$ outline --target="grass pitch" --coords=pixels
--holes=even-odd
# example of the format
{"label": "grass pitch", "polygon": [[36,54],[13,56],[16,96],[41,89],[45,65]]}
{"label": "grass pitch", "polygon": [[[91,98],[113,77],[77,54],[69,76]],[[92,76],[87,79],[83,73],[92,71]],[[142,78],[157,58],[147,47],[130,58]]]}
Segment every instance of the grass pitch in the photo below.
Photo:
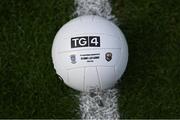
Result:
{"label": "grass pitch", "polygon": [[56,33],[61,26],[69,20],[71,15],[73,11],[73,0],[26,0],[28,1],[20,0],[19,1],[13,0],[6,0],[1,2],[0,7],[0,27],[0,80],[0,117],[3,118],[77,118],[79,117],[76,111],[78,111],[78,99],[72,94],[75,94],[74,91],[64,85],[62,81],[56,76],[55,71],[53,67],[51,56],[51,49],[53,40]]}
{"label": "grass pitch", "polygon": [[119,107],[121,113],[121,117],[126,118],[180,118],[180,39],[180,0],[140,0],[136,1],[130,0],[123,0],[119,1],[113,0],[113,6],[114,14],[118,17],[120,25],[127,39],[129,47],[129,61],[127,69],[120,84],[120,88]]}
{"label": "grass pitch", "polygon": [[[67,87],[58,78],[53,67],[51,56],[51,48],[54,37],[59,28],[70,19],[74,9],[73,0],[17,0],[1,0],[0,3],[0,86],[0,118],[80,118],[79,112],[78,99],[73,95],[78,93]],[[119,108],[121,113],[121,117],[126,118],[180,118],[180,40],[180,0],[140,0],[136,1],[132,0],[112,0],[113,12],[118,18],[121,28],[127,39],[129,47],[129,61],[127,69],[122,79],[122,82],[118,84],[120,92],[119,103]]]}

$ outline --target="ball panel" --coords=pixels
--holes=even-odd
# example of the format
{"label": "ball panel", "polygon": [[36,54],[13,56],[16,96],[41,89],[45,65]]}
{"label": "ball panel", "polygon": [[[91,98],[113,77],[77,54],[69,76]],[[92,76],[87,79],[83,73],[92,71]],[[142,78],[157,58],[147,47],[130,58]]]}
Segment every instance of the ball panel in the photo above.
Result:
{"label": "ball panel", "polygon": [[96,67],[85,67],[85,91],[88,91],[93,88],[101,88],[100,83],[99,76],[98,76]]}
{"label": "ball panel", "polygon": [[84,84],[84,68],[76,68],[78,69],[74,69],[68,70],[68,79],[64,79],[64,82],[72,88],[77,90],[82,91],[84,90],[84,86],[83,88]]}
{"label": "ball panel", "polygon": [[97,67],[98,73],[99,74],[101,83],[102,89],[105,89],[113,87],[114,85],[117,81],[115,78],[115,71],[113,66],[111,67]]}
{"label": "ball panel", "polygon": [[128,47],[126,41],[125,40],[122,42],[123,44],[120,54],[119,59],[120,63],[119,61],[115,66],[115,70],[117,75],[116,74],[117,78],[115,79],[120,79],[123,73],[124,73],[127,66],[128,60]]}
{"label": "ball panel", "polygon": [[74,19],[70,21],[63,26],[62,27],[59,32],[58,35],[61,35],[61,38],[72,37],[70,36],[78,34],[82,34],[86,35],[84,34],[95,33],[100,33],[109,34],[113,36],[119,36],[119,32],[121,32],[117,26],[113,23],[112,22],[107,20],[104,18],[97,16],[91,15],[87,15],[89,16],[81,16]]}
{"label": "ball panel", "polygon": [[[123,40],[120,39],[119,36],[112,36],[108,34],[104,33],[100,33],[90,32],[92,33],[80,34],[71,34],[71,36],[62,38],[62,36],[58,35],[57,34],[54,40],[54,43],[52,51],[60,53],[63,52],[73,51],[77,50],[81,50],[81,51],[85,49],[87,49],[87,47],[80,47],[72,48],[71,45],[71,39],[75,37],[84,37],[95,36],[99,36],[100,38],[100,47],[88,47],[89,50],[98,49],[107,49],[114,48],[112,49],[121,48],[123,44]],[[82,42],[78,40],[77,41],[76,39],[76,44],[78,44]],[[89,37],[87,41],[88,43],[89,41]]]}
{"label": "ball panel", "polygon": [[[92,50],[86,49],[88,50],[76,51],[77,50],[61,53],[57,53],[57,55],[55,57],[56,60],[53,62],[56,63],[55,66],[56,69],[60,68],[67,69],[73,69],[81,67],[85,67],[102,66],[113,66],[117,64],[121,64],[121,58],[120,60],[121,54],[121,49],[96,49]],[[106,56],[109,52],[111,55],[111,59],[107,59]]]}

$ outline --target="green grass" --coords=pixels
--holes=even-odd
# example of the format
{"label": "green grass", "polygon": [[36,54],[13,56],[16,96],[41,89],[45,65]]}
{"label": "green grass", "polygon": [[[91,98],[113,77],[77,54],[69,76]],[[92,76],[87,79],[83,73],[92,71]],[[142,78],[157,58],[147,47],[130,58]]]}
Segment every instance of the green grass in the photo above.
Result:
{"label": "green grass", "polygon": [[132,0],[123,0],[119,1],[115,0],[113,2],[113,13],[118,17],[120,25],[127,39],[129,47],[129,60],[127,69],[120,86],[119,108],[123,118],[180,118],[180,39],[180,0],[140,0],[136,1]]}
{"label": "green grass", "polygon": [[54,69],[52,64],[51,55],[51,49],[53,40],[56,33],[59,28],[65,23],[69,20],[73,10],[73,0],[17,0],[4,0],[0,2],[0,70],[0,118],[75,118],[79,117],[78,112],[78,99],[71,94],[77,94],[69,88],[64,85],[57,77]]}
{"label": "green grass", "polygon": [[[51,56],[51,48],[54,37],[59,28],[70,19],[73,12],[73,0],[1,0],[0,3],[0,118],[80,118],[79,113],[78,99],[73,95],[79,93],[67,87],[57,76],[53,67]],[[120,93],[119,102],[119,109],[123,118],[180,118],[180,31],[180,0],[112,0],[113,12],[119,20],[120,26],[124,33],[127,39],[129,47],[129,60],[127,69],[119,86]]]}

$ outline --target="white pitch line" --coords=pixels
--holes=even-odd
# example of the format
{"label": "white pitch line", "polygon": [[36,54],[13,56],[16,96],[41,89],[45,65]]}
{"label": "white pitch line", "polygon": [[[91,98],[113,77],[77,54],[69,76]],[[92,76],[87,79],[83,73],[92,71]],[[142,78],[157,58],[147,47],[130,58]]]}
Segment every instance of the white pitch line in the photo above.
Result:
{"label": "white pitch line", "polygon": [[[92,92],[86,93],[81,93],[80,98],[79,96],[81,114],[81,118],[84,119],[119,119],[120,117],[119,113],[118,112],[118,98],[117,93],[118,95],[118,90],[114,88],[109,90],[100,91],[96,88],[91,91]],[[117,20],[115,16],[111,14],[112,9],[110,4],[108,0],[74,0],[74,2],[76,9],[73,15],[75,16],[90,15],[97,15],[105,18],[111,21],[116,22]]]}
{"label": "white pitch line", "polygon": [[118,111],[118,100],[117,98],[118,90],[114,88],[109,90],[99,91],[98,89],[94,89],[88,93],[81,93],[79,100],[80,102],[81,118],[84,119],[119,119],[120,117]]}
{"label": "white pitch line", "polygon": [[112,10],[111,6],[108,0],[74,0],[75,8],[76,6],[76,11],[74,13],[75,16],[90,15],[97,15],[105,18],[111,21],[116,22],[117,20],[117,18],[113,15],[111,14]]}

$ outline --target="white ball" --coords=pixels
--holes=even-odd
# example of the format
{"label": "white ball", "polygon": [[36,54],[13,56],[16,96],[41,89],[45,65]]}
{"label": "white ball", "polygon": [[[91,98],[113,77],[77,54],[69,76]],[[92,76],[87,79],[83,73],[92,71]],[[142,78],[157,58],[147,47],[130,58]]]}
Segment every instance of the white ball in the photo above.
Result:
{"label": "white ball", "polygon": [[128,57],[128,47],[124,36],[120,29],[116,25],[109,21],[104,18],[97,16],[90,15],[78,17],[70,21],[63,26],[58,32],[55,37],[52,48],[52,57],[55,69],[57,74],[62,77],[62,78],[67,85],[72,88],[81,91],[88,91],[93,88],[105,89],[112,88],[122,75],[127,65]]}

